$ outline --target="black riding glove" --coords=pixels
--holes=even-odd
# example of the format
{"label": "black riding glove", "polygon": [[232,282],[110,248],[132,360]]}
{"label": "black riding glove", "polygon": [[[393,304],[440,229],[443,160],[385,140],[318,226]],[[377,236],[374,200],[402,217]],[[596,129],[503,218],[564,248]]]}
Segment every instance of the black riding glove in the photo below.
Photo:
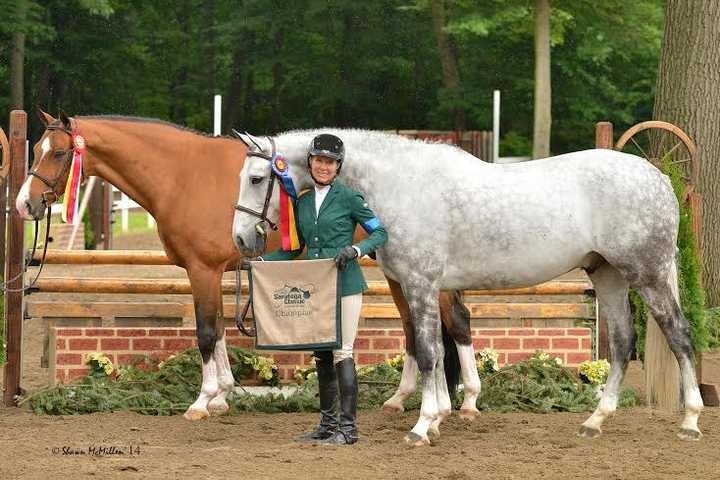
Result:
{"label": "black riding glove", "polygon": [[351,246],[347,246],[340,251],[334,258],[338,270],[344,270],[349,262],[354,259],[358,256],[357,250]]}

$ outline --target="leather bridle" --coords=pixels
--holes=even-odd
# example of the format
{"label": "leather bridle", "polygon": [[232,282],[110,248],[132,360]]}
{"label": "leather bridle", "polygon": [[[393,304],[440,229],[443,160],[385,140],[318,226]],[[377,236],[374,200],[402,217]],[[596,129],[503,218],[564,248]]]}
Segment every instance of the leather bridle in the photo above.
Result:
{"label": "leather bridle", "polygon": [[[259,218],[262,222],[266,222],[273,230],[277,230],[278,226],[267,217],[267,213],[272,197],[275,182],[277,175],[271,167],[271,173],[269,180],[264,203],[263,208],[261,212],[236,204],[234,208],[239,211],[250,215]],[[246,154],[246,156],[253,156],[265,159],[269,162],[272,162],[276,154],[276,148],[274,140],[270,137],[267,137],[271,145],[271,154],[269,155],[262,151],[255,151],[249,150]]]}
{"label": "leather bridle", "polygon": [[[66,156],[62,168],[52,181],[39,173],[36,168],[30,171],[27,175],[36,177],[50,189],[45,191],[42,194],[42,203],[48,207],[61,196],[57,189],[58,185],[69,173],[75,146],[71,145],[69,149],[64,150],[55,153]],[[62,125],[51,124],[46,127],[46,130],[55,130],[64,132],[73,138],[73,132],[69,131]],[[51,199],[47,198],[50,193],[54,197]]]}

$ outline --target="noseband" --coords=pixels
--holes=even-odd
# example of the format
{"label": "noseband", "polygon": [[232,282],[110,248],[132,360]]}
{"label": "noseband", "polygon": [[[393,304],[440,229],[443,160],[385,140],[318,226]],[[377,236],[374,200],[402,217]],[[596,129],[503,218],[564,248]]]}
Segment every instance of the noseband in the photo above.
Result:
{"label": "noseband", "polygon": [[[63,167],[55,178],[51,180],[37,172],[37,168],[30,171],[27,175],[36,177],[46,185],[49,189],[42,193],[42,201],[44,205],[48,206],[60,197],[57,187],[63,177],[68,176],[75,146],[73,144],[70,148],[59,152],[65,156],[65,159],[63,163]],[[72,138],[74,134],[61,125],[48,125],[45,130],[56,130],[61,131],[67,134]],[[48,199],[48,194],[53,194],[53,199]]]}
{"label": "noseband", "polygon": [[[237,204],[234,208],[239,211],[246,213],[258,218],[263,222],[267,222],[270,227],[274,230],[278,228],[277,224],[268,219],[267,213],[271,200],[275,182],[277,175],[271,167],[271,173],[262,212],[257,211]],[[272,150],[270,155],[263,152],[249,151],[247,152],[246,156],[253,156],[262,158],[271,163],[276,153],[276,148],[274,140],[270,137],[267,137],[271,145]]]}

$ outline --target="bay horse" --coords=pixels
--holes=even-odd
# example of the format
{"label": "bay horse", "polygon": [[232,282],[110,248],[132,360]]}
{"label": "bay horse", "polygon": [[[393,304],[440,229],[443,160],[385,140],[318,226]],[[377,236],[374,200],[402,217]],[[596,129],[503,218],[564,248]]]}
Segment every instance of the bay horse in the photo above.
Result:
{"label": "bay horse", "polygon": [[[47,128],[34,147],[34,166],[16,198],[16,208],[25,219],[42,218],[45,208],[64,194],[72,150],[72,136],[77,133],[85,139],[86,149],[83,160],[83,174],[97,176],[110,182],[154,216],[165,252],[173,264],[186,269],[191,284],[195,310],[197,341],[203,360],[203,382],[198,398],[183,415],[190,420],[198,420],[213,414],[221,414],[229,410],[226,399],[234,384],[226,351],[224,319],[222,309],[221,278],[224,271],[234,269],[241,257],[232,240],[231,231],[234,207],[239,186],[239,174],[247,152],[247,145],[235,138],[215,137],[155,119],[115,116],[90,116],[69,118],[64,113],[57,119],[39,110],[39,117]],[[468,314],[457,291],[440,294],[438,301],[443,305],[443,318],[462,355],[461,362],[472,361],[473,369],[465,383],[466,399],[461,410],[463,416],[471,418],[478,413],[474,405],[481,386],[474,365]],[[392,295],[400,312],[406,334],[406,348],[412,353],[413,339],[408,306],[398,283],[388,280]],[[402,410],[402,401],[415,390],[415,376],[404,380],[397,394],[387,402],[386,411]],[[279,248],[279,236],[272,234],[268,240],[270,248]]]}
{"label": "bay horse", "polygon": [[[306,166],[308,141],[320,133],[330,133],[342,139],[347,150],[340,179],[365,197],[388,232],[388,242],[377,251],[377,259],[386,277],[399,282],[410,307],[417,364],[421,373],[422,403],[419,419],[404,440],[415,446],[429,443],[428,435],[450,411],[451,405],[444,377],[438,298],[439,290],[518,288],[545,282],[578,267],[585,269],[592,280],[600,307],[606,312],[612,364],[606,386],[595,412],[583,423],[579,435],[589,437],[600,435],[602,422],[616,410],[619,390],[636,337],[628,297],[629,287],[636,288],[657,321],[679,363],[686,411],[678,436],[692,441],[702,437],[697,422],[703,405],[694,371],[695,364],[688,323],[677,301],[676,243],[680,211],[668,177],[640,157],[610,150],[589,150],[511,165],[484,163],[458,148],[442,144],[433,145],[384,133],[360,130],[326,129],[290,132],[271,138],[252,139],[267,156],[276,151],[284,156],[297,192],[313,186]],[[275,180],[268,159],[253,155],[246,160],[240,175],[238,204],[246,210],[234,212],[233,239],[245,255],[261,255],[266,220],[246,211],[266,212],[266,219],[277,221],[277,189],[272,199],[266,195]]]}

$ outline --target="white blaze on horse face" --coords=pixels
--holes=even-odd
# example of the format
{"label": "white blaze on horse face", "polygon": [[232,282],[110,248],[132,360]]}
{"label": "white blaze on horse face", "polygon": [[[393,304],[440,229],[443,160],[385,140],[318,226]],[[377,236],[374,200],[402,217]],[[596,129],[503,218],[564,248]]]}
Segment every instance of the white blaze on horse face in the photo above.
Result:
{"label": "white blaze on horse face", "polygon": [[[245,164],[240,174],[240,190],[238,198],[238,205],[252,210],[259,213],[263,212],[269,181],[276,181],[271,175],[270,163],[266,159],[255,157],[247,157]],[[256,236],[255,226],[261,221],[260,217],[236,210],[234,215],[233,226],[233,241],[240,250],[255,250]],[[267,217],[272,223],[277,223],[278,215],[278,188],[274,188],[272,197],[268,206]]]}
{"label": "white blaze on horse face", "polygon": [[19,214],[23,219],[28,220],[34,220],[30,214],[29,208],[27,204],[29,197],[30,182],[33,177],[28,177],[22,186],[20,190],[16,199],[16,208]]}
{"label": "white blaze on horse face", "polygon": [[[27,177],[20,190],[16,199],[16,208],[21,217],[26,220],[33,220],[33,218],[28,207],[27,202],[29,198],[30,184],[33,176]],[[42,142],[40,148],[41,148],[40,155],[38,162],[45,158],[52,148],[49,136],[46,136]]]}

